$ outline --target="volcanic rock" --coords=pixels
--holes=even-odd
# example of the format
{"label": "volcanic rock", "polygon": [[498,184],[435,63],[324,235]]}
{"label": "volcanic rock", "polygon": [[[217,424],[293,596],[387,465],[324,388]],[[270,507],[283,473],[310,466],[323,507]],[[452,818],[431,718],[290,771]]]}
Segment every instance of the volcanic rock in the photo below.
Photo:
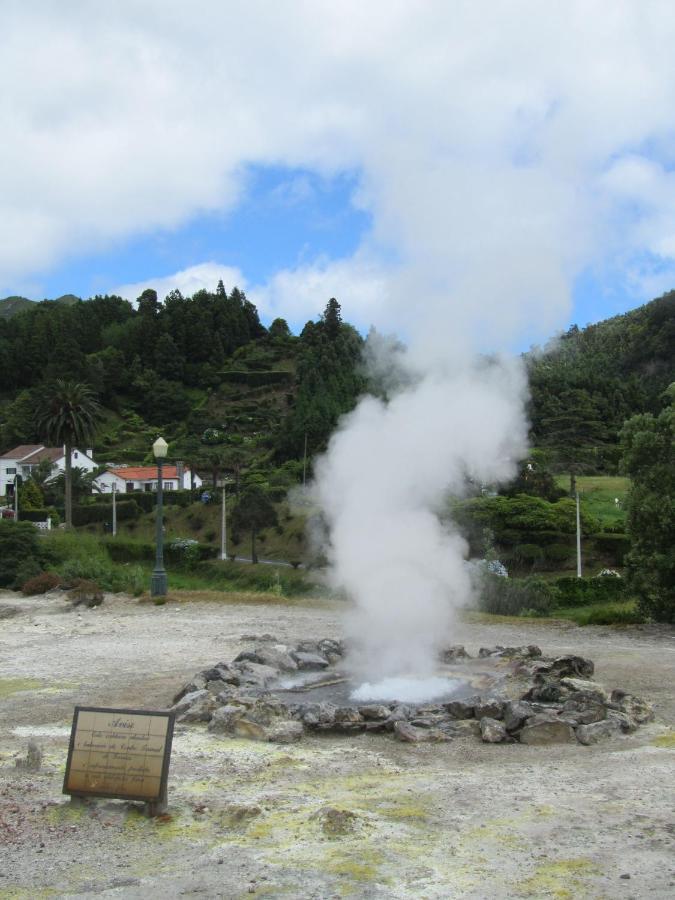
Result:
{"label": "volcanic rock", "polygon": [[503,713],[504,726],[507,731],[514,731],[521,727],[527,719],[542,711],[543,707],[539,705],[520,700],[510,701],[504,704]]}
{"label": "volcanic rock", "polygon": [[298,741],[302,738],[304,731],[302,723],[296,720],[280,720],[274,724],[269,728],[267,738],[269,742],[284,743],[293,743]]}
{"label": "volcanic rock", "polygon": [[639,724],[643,724],[654,719],[654,713],[653,706],[645,701],[621,690],[614,690],[611,695],[609,707],[625,714]]}
{"label": "volcanic rock", "polygon": [[578,692],[570,697],[565,703],[562,708],[561,717],[572,724],[577,725],[586,725],[604,720],[607,716],[607,709],[603,703],[599,702],[584,692]]}
{"label": "volcanic rock", "polygon": [[202,722],[210,720],[213,712],[217,706],[217,702],[213,696],[206,690],[198,690],[185,695],[170,709],[176,714],[176,720],[180,722]]}
{"label": "volcanic rock", "polygon": [[551,661],[542,661],[536,667],[535,672],[556,676],[559,680],[565,677],[583,678],[582,679],[590,678],[594,672],[594,663],[588,659],[573,655],[566,655],[557,658]]}
{"label": "volcanic rock", "polygon": [[330,664],[327,658],[321,654],[313,652],[292,651],[291,655],[300,670],[321,670],[327,668]]}
{"label": "volcanic rock", "polygon": [[474,712],[476,719],[488,718],[501,719],[503,716],[504,701],[494,697],[488,697],[475,704]]}
{"label": "volcanic rock", "polygon": [[373,721],[386,719],[390,717],[390,711],[389,707],[382,705],[377,705],[373,704],[359,707],[358,708],[360,714],[364,720]]}
{"label": "volcanic rock", "polygon": [[537,701],[543,703],[552,703],[563,702],[570,696],[571,691],[556,679],[539,674],[535,676],[534,685],[526,693],[522,695],[521,699],[530,702]]}
{"label": "volcanic rock", "polygon": [[324,727],[333,725],[337,711],[337,706],[327,702],[312,704],[306,707],[302,718],[305,724],[309,727]]}
{"label": "volcanic rock", "polygon": [[234,722],[238,719],[244,716],[246,711],[244,707],[232,705],[225,705],[215,709],[208,726],[208,730],[215,733],[231,734],[234,730]]}
{"label": "volcanic rock", "polygon": [[204,689],[206,685],[206,679],[201,674],[197,674],[174,695],[172,702],[175,705],[184,697],[188,694]]}
{"label": "volcanic rock", "polygon": [[489,743],[500,743],[511,739],[505,728],[503,723],[491,717],[485,716],[480,719],[480,728],[482,740]]}
{"label": "volcanic rock", "polygon": [[462,645],[454,645],[441,651],[440,660],[443,663],[451,663],[463,659],[471,659],[470,655]]}
{"label": "volcanic rock", "polygon": [[606,719],[587,724],[580,724],[576,729],[576,735],[579,742],[585,745],[589,745],[610,737],[615,735],[620,732],[621,728],[619,721],[611,718]]}
{"label": "volcanic rock", "polygon": [[575,740],[575,733],[571,726],[550,713],[540,713],[527,720],[525,725],[518,734],[519,740],[523,743],[533,745],[545,745],[554,743],[569,742]]}
{"label": "volcanic rock", "polygon": [[492,648],[483,648],[483,647],[479,649],[479,658],[485,658],[495,656],[499,656],[506,649],[502,646],[498,645]]}
{"label": "volcanic rock", "polygon": [[609,697],[602,684],[591,680],[569,677],[564,677],[559,680],[562,685],[574,694],[581,692],[587,695],[594,695],[599,702],[604,702]]}
{"label": "volcanic rock", "polygon": [[268,729],[263,725],[257,722],[254,722],[247,718],[240,718],[233,721],[232,729],[234,736],[247,739],[261,741],[267,741],[269,734]]}
{"label": "volcanic rock", "polygon": [[264,688],[278,677],[278,671],[273,667],[250,661],[242,661],[236,664],[236,670],[239,675],[241,684],[254,686]]}
{"label": "volcanic rock", "polygon": [[471,698],[452,701],[443,704],[443,707],[452,718],[459,719],[467,719],[474,718],[475,714],[475,705],[480,702],[479,698],[475,697]]}
{"label": "volcanic rock", "polygon": [[403,720],[394,722],[394,733],[397,739],[403,742],[415,743],[426,742],[437,742],[450,740],[450,737],[437,729],[430,729],[418,728]]}

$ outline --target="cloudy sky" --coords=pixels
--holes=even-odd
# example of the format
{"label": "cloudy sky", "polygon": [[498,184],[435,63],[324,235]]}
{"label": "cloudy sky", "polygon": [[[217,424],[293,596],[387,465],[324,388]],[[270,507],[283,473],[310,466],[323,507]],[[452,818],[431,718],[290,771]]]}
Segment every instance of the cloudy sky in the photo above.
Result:
{"label": "cloudy sky", "polygon": [[321,311],[330,296],[337,296],[349,321],[410,332],[424,308],[439,313],[442,333],[455,329],[489,343],[538,340],[573,321],[583,324],[626,310],[675,286],[675,8],[669,0],[547,0],[339,0],[192,0],[119,0],[105,4],[90,0],[0,0],[0,295],[21,294],[36,299],[71,292],[83,297],[115,290],[133,299],[148,284],[163,294],[175,286],[187,293],[222,280],[245,288],[267,321],[280,314],[297,326]]}

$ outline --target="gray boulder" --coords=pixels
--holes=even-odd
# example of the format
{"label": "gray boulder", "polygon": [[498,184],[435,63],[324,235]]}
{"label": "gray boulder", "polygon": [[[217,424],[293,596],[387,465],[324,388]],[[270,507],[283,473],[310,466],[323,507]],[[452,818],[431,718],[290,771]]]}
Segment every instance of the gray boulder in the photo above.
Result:
{"label": "gray boulder", "polygon": [[249,661],[242,661],[236,664],[236,670],[239,676],[241,685],[248,685],[263,688],[278,678],[278,671],[273,667]]}
{"label": "gray boulder", "polygon": [[206,679],[200,674],[193,676],[190,682],[184,685],[175,695],[172,702],[175,705],[184,697],[188,694],[204,689],[206,685]]}
{"label": "gray boulder", "polygon": [[555,676],[559,679],[566,677],[589,679],[594,673],[594,663],[588,659],[573,655],[566,655],[554,659],[538,663],[535,671],[537,672]]}
{"label": "gray boulder", "polygon": [[540,713],[527,720],[525,725],[519,733],[518,736],[521,743],[533,745],[544,745],[556,743],[567,743],[575,740],[575,734],[573,728],[566,722],[549,713]]}
{"label": "gray boulder", "polygon": [[497,719],[503,719],[504,701],[494,697],[488,697],[475,704],[474,712],[476,719],[488,718]]}
{"label": "gray boulder", "polygon": [[618,734],[621,730],[621,726],[618,720],[607,718],[606,719],[588,724],[580,724],[576,729],[576,736],[579,742],[585,745],[590,745]]}
{"label": "gray boulder", "polygon": [[296,663],[299,670],[321,670],[327,668],[330,664],[328,659],[321,654],[314,652],[294,651],[290,654]]}
{"label": "gray boulder", "polygon": [[246,711],[243,706],[225,705],[214,710],[211,720],[208,726],[208,730],[215,733],[220,733],[229,734],[233,733],[235,721],[244,716]]}
{"label": "gray boulder", "polygon": [[459,719],[469,719],[475,717],[475,705],[479,702],[479,698],[473,697],[473,698],[453,700],[443,704],[443,707],[452,718]]}
{"label": "gray boulder", "polygon": [[359,712],[363,719],[369,721],[373,721],[384,720],[390,717],[390,710],[388,706],[373,704],[358,707]]}
{"label": "gray boulder", "polygon": [[256,648],[256,662],[283,672],[293,672],[298,670],[298,664],[285,647],[278,645],[276,646],[265,646]]}
{"label": "gray boulder", "polygon": [[611,695],[609,707],[623,713],[639,724],[643,724],[654,719],[654,713],[653,706],[645,701],[621,690],[614,690]]}
{"label": "gray boulder", "polygon": [[506,702],[503,708],[503,714],[504,726],[507,731],[514,731],[521,727],[527,719],[532,717],[544,709],[539,705],[520,700]]}
{"label": "gray boulder", "polygon": [[573,693],[577,693],[582,692],[587,695],[592,695],[602,703],[609,697],[602,684],[591,680],[569,677],[562,677],[559,683]]}
{"label": "gray boulder", "polygon": [[296,720],[280,720],[275,723],[268,729],[267,740],[271,742],[282,743],[293,743],[298,741],[302,738],[304,731],[302,723]]}
{"label": "gray boulder", "polygon": [[462,645],[453,645],[441,651],[440,660],[443,663],[451,663],[459,660],[470,659],[470,655]]}
{"label": "gray boulder", "polygon": [[393,731],[396,738],[401,741],[410,743],[433,742],[437,742],[450,740],[450,737],[437,729],[429,729],[417,728],[408,722],[400,720],[394,723]]}
{"label": "gray boulder", "polygon": [[306,726],[315,728],[322,727],[328,727],[334,724],[337,711],[337,707],[333,704],[326,702],[309,705],[305,710],[302,718]]}
{"label": "gray boulder", "polygon": [[200,690],[184,695],[171,709],[176,715],[176,720],[180,722],[204,722],[210,720],[214,711],[217,706],[217,702],[214,696],[208,690]]}
{"label": "gray boulder", "polygon": [[480,727],[481,737],[484,742],[493,743],[501,743],[509,740],[510,736],[506,730],[503,723],[491,717],[485,716],[480,719]]}
{"label": "gray boulder", "polygon": [[604,704],[588,696],[583,691],[573,695],[564,703],[561,713],[562,718],[574,725],[586,725],[599,722],[603,720],[607,717],[607,709]]}

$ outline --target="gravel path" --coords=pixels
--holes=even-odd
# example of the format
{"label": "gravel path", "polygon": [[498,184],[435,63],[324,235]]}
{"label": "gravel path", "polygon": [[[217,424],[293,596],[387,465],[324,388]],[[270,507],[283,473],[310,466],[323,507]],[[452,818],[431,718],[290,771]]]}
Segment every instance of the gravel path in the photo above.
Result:
{"label": "gravel path", "polygon": [[[664,629],[579,628],[538,623],[459,625],[448,643],[464,643],[471,653],[484,645],[538,643],[547,655],[573,651],[596,661],[596,678],[609,688],[621,687],[654,702],[657,719],[634,734],[594,746],[485,745],[467,736],[442,745],[405,745],[385,736],[311,737],[289,747],[218,738],[200,727],[176,727],[169,785],[170,815],[159,821],[145,819],[134,804],[97,800],[75,809],[61,791],[73,704],[164,707],[181,684],[197,670],[237,655],[243,634],[270,632],[287,642],[341,634],[338,609],[198,602],[154,607],[121,597],[108,597],[100,609],[70,612],[59,595],[28,599],[0,591],[0,617],[7,608],[19,611],[0,620],[0,898],[75,897],[171,898],[176,897],[419,898],[663,898],[675,895],[675,732],[675,631]],[[32,736],[44,749],[44,764],[38,773],[23,773],[13,765]]]}

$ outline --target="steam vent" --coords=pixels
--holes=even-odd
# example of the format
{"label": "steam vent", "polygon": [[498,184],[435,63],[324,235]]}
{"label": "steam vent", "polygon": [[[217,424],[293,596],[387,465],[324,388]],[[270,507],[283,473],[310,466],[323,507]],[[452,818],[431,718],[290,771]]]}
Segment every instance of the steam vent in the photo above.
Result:
{"label": "steam vent", "polygon": [[386,733],[403,742],[448,741],[466,734],[490,743],[518,742],[532,744],[575,741],[586,745],[631,732],[654,717],[651,705],[619,689],[609,692],[593,678],[594,662],[578,656],[544,657],[537,646],[481,648],[474,658],[461,646],[448,647],[442,654],[433,678],[390,678],[375,684],[356,684],[350,680],[343,642],[331,639],[301,641],[295,648],[279,643],[273,635],[258,636],[246,635],[241,638],[252,645],[229,663],[220,662],[197,673],[175,696],[173,708],[179,723],[207,723],[208,731],[228,737],[285,743],[299,741],[305,733],[341,735],[372,732]]}

